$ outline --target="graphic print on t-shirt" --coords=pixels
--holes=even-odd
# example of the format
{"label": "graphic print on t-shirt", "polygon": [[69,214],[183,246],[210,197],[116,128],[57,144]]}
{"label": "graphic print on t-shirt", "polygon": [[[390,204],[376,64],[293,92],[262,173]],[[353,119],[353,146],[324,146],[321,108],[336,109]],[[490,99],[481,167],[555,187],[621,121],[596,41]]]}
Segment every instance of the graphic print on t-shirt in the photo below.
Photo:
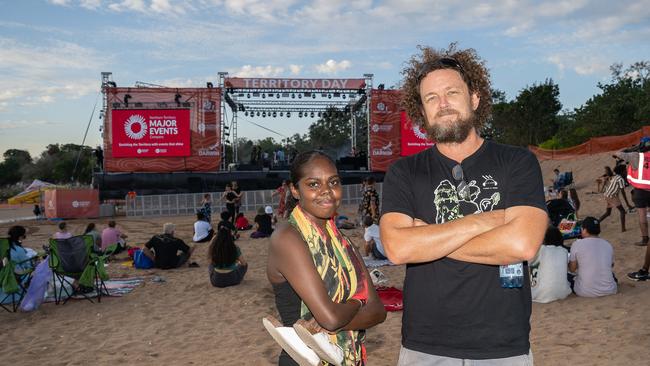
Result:
{"label": "graphic print on t-shirt", "polygon": [[[472,180],[466,185],[464,189],[469,191],[469,195],[464,199],[460,197],[458,185],[457,187],[449,180],[445,179],[439,183],[434,192],[434,202],[436,215],[435,220],[435,224],[440,224],[460,218],[465,215],[479,213],[493,210],[491,209],[499,203],[501,197],[499,192],[495,192],[488,198],[482,198],[477,202],[481,194],[482,190],[477,184],[476,180]],[[484,181],[482,185],[484,188],[488,187],[493,189],[497,187],[498,183],[489,175],[483,175]]]}

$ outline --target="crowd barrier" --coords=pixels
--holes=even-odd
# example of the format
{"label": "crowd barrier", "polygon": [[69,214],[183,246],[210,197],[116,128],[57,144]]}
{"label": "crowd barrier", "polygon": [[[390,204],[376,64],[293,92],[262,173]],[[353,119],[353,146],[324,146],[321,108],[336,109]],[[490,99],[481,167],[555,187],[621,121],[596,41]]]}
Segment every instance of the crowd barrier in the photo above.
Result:
{"label": "crowd barrier", "polygon": [[[220,198],[224,192],[205,192],[203,193],[192,193],[182,194],[160,195],[137,196],[133,198],[127,197],[126,202],[126,213],[127,217],[144,217],[167,216],[194,215],[201,206],[202,199],[206,193],[210,193],[212,197],[212,216],[218,216],[219,212],[226,210],[225,203]],[[269,205],[277,209],[279,201],[279,196],[272,197],[274,190],[259,190],[257,191],[244,191],[241,203],[240,212],[253,212],[257,211],[259,207]],[[342,205],[355,205],[360,203],[362,198],[361,184],[343,185]],[[380,196],[382,191],[382,183],[377,183],[375,186]]]}
{"label": "crowd barrier", "polygon": [[590,155],[604,152],[617,151],[635,145],[639,144],[641,137],[646,136],[650,136],[650,126],[645,126],[640,129],[631,133],[625,135],[597,137],[593,138],[582,144],[568,148],[554,150],[544,149],[534,146],[529,146],[529,149],[537,156],[538,160],[567,160],[586,155]]}

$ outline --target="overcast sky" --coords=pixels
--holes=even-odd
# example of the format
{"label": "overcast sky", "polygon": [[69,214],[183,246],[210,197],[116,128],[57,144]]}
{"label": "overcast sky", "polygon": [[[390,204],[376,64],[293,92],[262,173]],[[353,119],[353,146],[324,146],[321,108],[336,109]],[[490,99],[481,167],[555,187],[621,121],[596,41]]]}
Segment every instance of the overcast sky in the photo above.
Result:
{"label": "overcast sky", "polygon": [[[565,110],[579,107],[598,91],[597,83],[610,81],[609,65],[619,62],[625,65],[650,58],[650,0],[601,1],[585,0],[550,1],[508,0],[499,1],[377,0],[330,0],[308,1],[286,0],[0,0],[0,153],[10,148],[27,149],[35,157],[50,143],[81,143],[96,100],[101,105],[99,94],[102,71],[111,71],[118,86],[132,86],[138,81],[174,87],[203,87],[208,80],[217,85],[217,72],[225,71],[234,77],[362,78],[364,73],[374,73],[374,84],[397,85],[405,60],[415,53],[417,44],[443,48],[457,40],[461,48],[474,48],[487,62],[495,88],[505,91],[508,99],[514,98],[521,89],[551,77],[560,87],[560,98]],[[240,116],[239,136],[257,139],[269,136],[282,139],[248,121],[267,127],[284,135],[303,132],[313,120],[261,119]],[[99,127],[101,123],[96,114],[92,119],[86,145],[96,146],[101,143]]]}

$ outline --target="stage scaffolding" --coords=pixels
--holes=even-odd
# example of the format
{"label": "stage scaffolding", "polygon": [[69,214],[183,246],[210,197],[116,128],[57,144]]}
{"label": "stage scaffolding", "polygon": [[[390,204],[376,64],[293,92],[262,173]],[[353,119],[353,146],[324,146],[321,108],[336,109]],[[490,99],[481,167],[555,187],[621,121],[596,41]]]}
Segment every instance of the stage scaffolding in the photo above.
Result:
{"label": "stage scaffolding", "polygon": [[[225,158],[226,146],[230,143],[234,163],[238,163],[237,148],[237,136],[238,114],[242,113],[246,116],[253,116],[265,118],[281,118],[304,117],[313,118],[322,117],[324,113],[341,113],[350,117],[350,152],[358,151],[356,134],[357,128],[356,112],[365,111],[366,126],[370,126],[370,99],[373,82],[373,74],[364,74],[363,79],[354,79],[363,80],[363,84],[352,87],[316,87],[312,88],[298,87],[268,87],[269,82],[253,87],[233,86],[230,81],[238,78],[230,79],[227,72],[219,72],[219,86],[222,91],[221,136],[221,142],[223,149],[222,170],[228,169],[228,162]],[[321,80],[348,80],[346,79],[268,79],[239,79],[244,80],[285,81],[285,85],[292,81],[310,81],[315,85],[324,85]],[[231,113],[225,113],[227,104]]]}

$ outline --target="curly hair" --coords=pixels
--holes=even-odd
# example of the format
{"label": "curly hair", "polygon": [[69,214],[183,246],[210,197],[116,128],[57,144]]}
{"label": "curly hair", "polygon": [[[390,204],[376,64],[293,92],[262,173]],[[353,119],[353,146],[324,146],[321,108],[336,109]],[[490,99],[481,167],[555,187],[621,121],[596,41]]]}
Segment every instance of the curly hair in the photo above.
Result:
{"label": "curly hair", "polygon": [[480,129],[491,114],[491,88],[488,71],[483,60],[479,57],[474,49],[458,50],[456,42],[449,44],[447,49],[436,50],[430,47],[420,45],[416,47],[421,51],[421,55],[414,55],[406,62],[407,66],[400,72],[403,76],[402,87],[403,92],[402,105],[412,122],[419,126],[425,126],[425,117],[422,113],[422,104],[420,92],[420,83],[425,74],[421,71],[429,72],[444,68],[452,68],[438,62],[442,59],[446,58],[454,60],[461,66],[457,69],[468,86],[470,93],[475,93],[480,97],[480,102],[476,112],[476,128]]}

